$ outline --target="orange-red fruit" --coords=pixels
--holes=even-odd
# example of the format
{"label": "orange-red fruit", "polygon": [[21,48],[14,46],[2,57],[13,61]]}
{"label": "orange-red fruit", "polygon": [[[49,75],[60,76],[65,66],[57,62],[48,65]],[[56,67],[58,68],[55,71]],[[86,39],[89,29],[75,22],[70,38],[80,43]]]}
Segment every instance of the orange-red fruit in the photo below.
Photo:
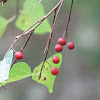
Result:
{"label": "orange-red fruit", "polygon": [[57,52],[61,52],[63,49],[62,45],[61,44],[57,44],[55,47],[55,51]]}
{"label": "orange-red fruit", "polygon": [[67,45],[68,49],[72,49],[70,50],[74,49],[75,46],[73,42],[69,42]]}
{"label": "orange-red fruit", "polygon": [[56,67],[52,67],[51,72],[52,75],[56,75],[59,74],[59,69]]}
{"label": "orange-red fruit", "polygon": [[58,64],[60,60],[59,61],[59,57],[55,57],[57,56],[53,57],[52,61],[56,64]]}
{"label": "orange-red fruit", "polygon": [[15,54],[15,58],[18,60],[23,59],[24,56],[22,52],[21,51],[17,51]]}
{"label": "orange-red fruit", "polygon": [[59,38],[58,40],[58,44],[65,45],[66,43],[66,39],[64,38]]}

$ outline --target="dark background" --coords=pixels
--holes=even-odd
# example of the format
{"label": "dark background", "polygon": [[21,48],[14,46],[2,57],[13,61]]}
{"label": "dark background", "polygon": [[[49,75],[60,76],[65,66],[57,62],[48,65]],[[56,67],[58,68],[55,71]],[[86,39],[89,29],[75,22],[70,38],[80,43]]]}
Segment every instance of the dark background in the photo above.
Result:
{"label": "dark background", "polygon": [[[75,0],[75,2],[73,8],[72,16],[71,21],[68,32],[68,37],[67,42],[71,41],[75,43],[75,49],[73,50],[69,50],[68,51],[67,46],[68,45],[64,46],[64,50],[61,52],[63,56],[63,61],[61,66],[59,75],[57,75],[54,86],[54,91],[51,95],[48,91],[46,87],[32,80],[31,77],[15,82],[7,84],[4,86],[8,89],[5,91],[2,86],[1,88],[0,86],[0,100],[100,100],[100,62],[100,30],[100,0]],[[24,53],[24,59],[20,61],[24,61],[29,64],[32,70],[42,62],[44,58],[43,53],[49,34],[47,33],[48,34],[40,35],[35,35],[34,33],[30,40],[23,53]],[[13,21],[13,22],[9,24],[4,34],[0,40],[0,58],[1,60],[13,41],[16,36],[21,34],[23,32],[16,28],[16,27],[14,23],[16,21]],[[71,0],[65,0],[64,4],[61,10],[55,27],[54,32],[53,38],[56,43],[58,38],[61,37],[66,25],[68,17],[68,13],[70,5]],[[7,19],[11,18],[16,12],[16,0],[8,0],[8,2],[2,8],[0,4],[0,16],[2,16],[6,18]],[[42,4],[44,5],[46,15],[54,6],[55,6],[58,1],[59,0],[42,0]],[[25,40],[25,38],[21,39],[16,45],[14,49],[19,50],[23,44]],[[50,50],[52,54],[56,53],[54,50],[54,45],[52,42],[50,49]],[[22,9],[22,6],[24,2],[24,0],[20,0],[20,9]],[[52,23],[52,14],[48,19],[50,23],[51,25]],[[50,57],[49,54],[48,57]]]}

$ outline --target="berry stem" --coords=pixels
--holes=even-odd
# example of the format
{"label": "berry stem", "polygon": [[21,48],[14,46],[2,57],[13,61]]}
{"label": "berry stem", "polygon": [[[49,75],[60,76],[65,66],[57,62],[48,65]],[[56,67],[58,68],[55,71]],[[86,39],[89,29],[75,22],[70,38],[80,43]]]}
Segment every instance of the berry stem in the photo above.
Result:
{"label": "berry stem", "polygon": [[17,51],[12,47],[12,49],[15,53]]}
{"label": "berry stem", "polygon": [[[60,0],[60,5],[56,7],[56,9],[54,10],[53,24],[54,24],[54,27],[56,23],[55,23],[55,19],[57,19],[57,17],[59,13],[59,11],[61,8],[60,6],[62,6],[63,3],[64,2],[64,0]],[[51,42],[51,38],[52,38],[53,30],[54,28],[52,24],[52,29],[50,34],[44,51],[44,55],[48,48],[49,47],[49,42]],[[58,12],[57,12],[57,9],[58,9]],[[58,13],[56,14],[56,12]],[[60,8],[60,9],[57,8]],[[55,24],[54,23],[55,23]]]}
{"label": "berry stem", "polygon": [[5,90],[6,90],[6,87],[1,83],[0,83]]}
{"label": "berry stem", "polygon": [[51,40],[54,44],[55,45],[56,45],[55,41],[51,38]]}
{"label": "berry stem", "polygon": [[[31,32],[25,42],[20,51],[22,52],[26,46],[29,41],[31,37],[33,32]],[[18,59],[16,59],[15,58],[11,66],[12,69],[13,63],[14,65],[17,60]]]}
{"label": "berry stem", "polygon": [[69,14],[67,25],[65,30],[63,34],[63,37],[67,37],[68,28],[70,23],[71,15],[73,6],[74,0],[72,0],[70,9]]}
{"label": "berry stem", "polygon": [[33,32],[31,32],[26,40],[26,41],[22,47],[21,49],[21,53],[23,51],[29,41],[31,37]]}
{"label": "berry stem", "polygon": [[51,55],[52,59],[53,57],[53,56],[49,50],[48,49],[48,54]]}
{"label": "berry stem", "polygon": [[52,67],[48,61],[46,59],[46,61],[49,65],[51,67],[52,69]]}

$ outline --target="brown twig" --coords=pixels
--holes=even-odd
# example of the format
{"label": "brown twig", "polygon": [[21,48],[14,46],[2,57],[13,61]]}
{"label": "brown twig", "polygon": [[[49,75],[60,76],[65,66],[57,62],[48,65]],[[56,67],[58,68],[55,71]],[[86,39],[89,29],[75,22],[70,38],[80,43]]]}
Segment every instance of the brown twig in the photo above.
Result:
{"label": "brown twig", "polygon": [[[26,46],[29,41],[31,37],[33,32],[31,32],[25,42],[20,51],[22,52]],[[16,59],[15,58],[11,66],[12,69],[13,63],[14,65],[17,60],[18,59]]]}
{"label": "brown twig", "polygon": [[63,37],[67,37],[67,34],[70,21],[71,17],[71,16],[73,5],[74,0],[72,0],[70,9],[68,19],[67,25],[65,30],[63,34]]}
{"label": "brown twig", "polygon": [[6,90],[6,87],[1,83],[0,83],[5,90]]}
{"label": "brown twig", "polygon": [[[57,7],[54,12],[53,20],[53,24],[55,19],[56,15],[56,12],[58,8],[59,7]],[[49,39],[48,40],[48,41],[44,50],[44,55],[47,49],[48,49]],[[52,38],[51,39],[52,41]]]}
{"label": "brown twig", "polygon": [[31,37],[33,32],[31,32],[26,40],[26,41],[22,47],[21,49],[21,53],[23,51],[29,41]]}
{"label": "brown twig", "polygon": [[51,68],[52,68],[52,67],[48,61],[46,59],[46,61]]}
{"label": "brown twig", "polygon": [[56,12],[58,8],[56,8],[54,12],[53,22],[53,24],[56,16]]}
{"label": "brown twig", "polygon": [[41,75],[45,61],[46,61],[49,49],[51,41],[51,40],[53,33],[54,27],[56,23],[58,15],[64,1],[62,0],[61,0],[61,4],[60,4],[57,12],[55,17],[54,22],[52,26],[51,32],[48,39],[47,44],[47,48],[44,60],[40,71],[39,80],[41,77]]}

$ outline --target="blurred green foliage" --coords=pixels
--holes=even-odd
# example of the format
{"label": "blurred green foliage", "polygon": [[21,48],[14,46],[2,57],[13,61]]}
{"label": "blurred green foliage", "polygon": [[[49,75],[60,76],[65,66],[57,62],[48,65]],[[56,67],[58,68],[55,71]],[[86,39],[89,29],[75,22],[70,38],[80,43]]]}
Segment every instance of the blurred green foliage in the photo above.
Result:
{"label": "blurred green foliage", "polygon": [[[35,0],[26,0],[24,4],[22,13],[20,14],[16,22],[16,26],[23,31],[27,29],[29,27],[34,23],[39,20],[43,17],[45,16],[44,8],[41,2],[40,4],[39,1]],[[34,33],[39,34],[43,34],[49,32],[50,32],[51,28],[51,27],[47,19],[45,19],[44,22],[42,22],[40,26],[37,27]]]}

